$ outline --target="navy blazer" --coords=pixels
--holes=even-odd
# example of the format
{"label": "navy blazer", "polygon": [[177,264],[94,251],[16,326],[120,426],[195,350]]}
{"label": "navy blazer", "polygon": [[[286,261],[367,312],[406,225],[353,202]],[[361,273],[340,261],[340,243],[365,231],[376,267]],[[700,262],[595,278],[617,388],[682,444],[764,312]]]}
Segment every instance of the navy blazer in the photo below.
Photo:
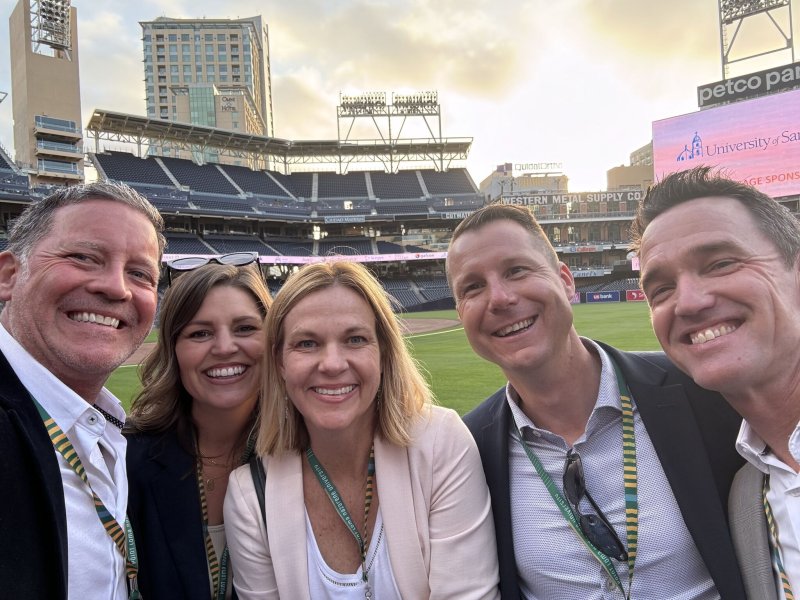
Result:
{"label": "navy blazer", "polygon": [[54,449],[41,419],[26,388],[22,384],[1,351],[0,353],[0,597],[39,600],[66,600],[68,566],[66,512],[61,476]]}
{"label": "navy blazer", "polygon": [[[701,388],[669,362],[662,353],[626,353],[600,343],[620,368],[630,389],[643,423],[654,446],[688,529],[722,598],[726,600],[746,600],[744,587],[727,523],[727,499],[732,480],[743,461],[734,448],[741,418],[720,395]],[[478,444],[491,494],[499,558],[501,595],[504,600],[521,598],[513,544],[510,497],[508,448],[511,413],[506,401],[505,388],[501,388],[463,418]]]}
{"label": "navy blazer", "polygon": [[202,521],[202,516],[194,460],[180,445],[175,430],[159,434],[134,433],[128,436],[127,462],[129,485],[128,515],[133,529],[140,562],[139,587],[145,600],[195,600],[211,597],[210,585]]}

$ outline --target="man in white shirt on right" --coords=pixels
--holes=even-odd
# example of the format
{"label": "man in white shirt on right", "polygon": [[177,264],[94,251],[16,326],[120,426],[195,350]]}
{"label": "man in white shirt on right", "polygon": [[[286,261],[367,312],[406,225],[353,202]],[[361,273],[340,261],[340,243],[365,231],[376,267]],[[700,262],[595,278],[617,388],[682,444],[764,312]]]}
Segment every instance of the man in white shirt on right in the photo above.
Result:
{"label": "man in white shirt on right", "polygon": [[800,225],[790,211],[753,187],[716,175],[705,166],[667,176],[647,192],[632,226],[634,245],[641,259],[641,284],[649,302],[654,330],[668,357],[701,386],[719,392],[744,419],[736,447],[748,462],[737,475],[729,496],[731,530],[749,598],[764,600],[793,598],[800,590]]}

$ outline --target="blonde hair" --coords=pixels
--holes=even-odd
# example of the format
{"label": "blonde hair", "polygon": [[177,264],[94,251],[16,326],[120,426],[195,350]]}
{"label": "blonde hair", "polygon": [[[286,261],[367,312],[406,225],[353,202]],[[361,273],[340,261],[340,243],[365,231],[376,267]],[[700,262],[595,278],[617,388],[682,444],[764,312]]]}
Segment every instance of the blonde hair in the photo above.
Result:
{"label": "blonde hair", "polygon": [[403,446],[410,444],[410,427],[412,422],[432,401],[431,391],[407,347],[387,294],[372,274],[363,266],[355,262],[340,261],[307,265],[291,276],[276,296],[267,318],[266,327],[269,349],[262,374],[262,387],[260,396],[261,412],[257,449],[260,454],[278,455],[290,450],[301,451],[309,446],[309,436],[302,416],[287,397],[285,385],[279,369],[278,358],[284,335],[283,327],[286,317],[301,300],[314,293],[337,285],[352,289],[367,302],[375,316],[375,324],[379,347],[382,372],[382,381],[375,404],[378,415],[378,432],[388,441]]}

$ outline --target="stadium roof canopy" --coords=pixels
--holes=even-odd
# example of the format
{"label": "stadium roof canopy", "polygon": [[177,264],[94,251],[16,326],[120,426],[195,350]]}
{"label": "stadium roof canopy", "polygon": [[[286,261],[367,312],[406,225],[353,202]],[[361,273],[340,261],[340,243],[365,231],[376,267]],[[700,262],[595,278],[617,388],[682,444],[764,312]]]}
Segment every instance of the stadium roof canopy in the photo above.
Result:
{"label": "stadium roof canopy", "polygon": [[94,140],[94,152],[101,152],[100,140],[136,144],[138,157],[151,146],[168,146],[201,153],[209,149],[217,150],[220,154],[249,159],[273,168],[280,167],[288,173],[291,165],[306,164],[336,164],[343,173],[351,162],[381,163],[387,171],[394,172],[402,162],[430,162],[434,168],[447,169],[452,161],[466,160],[473,138],[431,138],[387,140],[378,139],[345,141],[331,140],[294,141],[184,123],[95,109],[86,128],[88,136]]}

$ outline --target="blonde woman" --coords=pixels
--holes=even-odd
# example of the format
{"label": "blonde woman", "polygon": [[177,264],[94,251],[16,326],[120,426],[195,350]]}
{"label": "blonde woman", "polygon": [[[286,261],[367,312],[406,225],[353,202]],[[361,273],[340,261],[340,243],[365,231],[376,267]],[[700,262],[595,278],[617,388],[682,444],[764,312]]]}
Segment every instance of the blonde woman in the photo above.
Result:
{"label": "blonde woman", "polygon": [[240,599],[289,598],[294,600],[326,598],[390,599],[445,598],[472,599],[497,598],[498,570],[489,495],[474,440],[454,411],[432,405],[429,388],[408,351],[384,290],[365,268],[354,262],[309,265],[290,277],[276,297],[266,323],[268,344],[260,404],[262,416],[257,446],[266,472],[264,524],[250,471],[246,467],[233,472],[225,502],[225,518],[231,554],[236,567],[234,585]]}

